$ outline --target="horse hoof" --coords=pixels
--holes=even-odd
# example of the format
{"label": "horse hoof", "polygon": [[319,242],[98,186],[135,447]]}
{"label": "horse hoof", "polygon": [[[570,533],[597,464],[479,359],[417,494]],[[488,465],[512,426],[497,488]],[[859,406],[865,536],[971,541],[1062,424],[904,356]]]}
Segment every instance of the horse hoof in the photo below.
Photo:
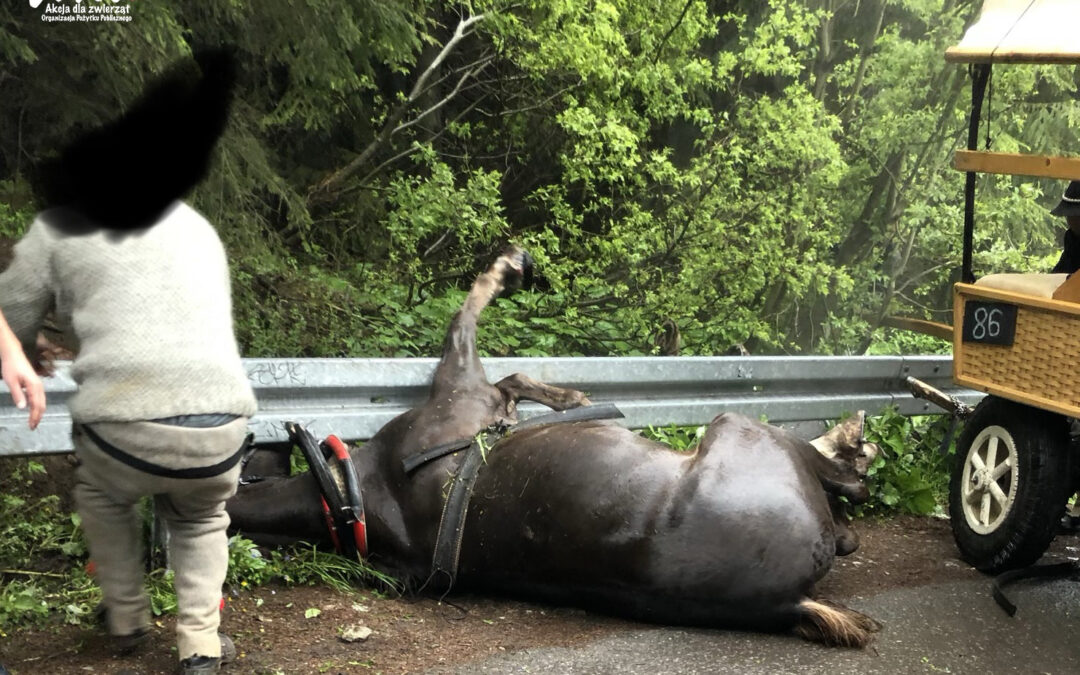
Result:
{"label": "horse hoof", "polygon": [[522,267],[522,288],[528,290],[532,288],[533,280],[534,260],[527,250],[521,249]]}
{"label": "horse hoof", "polygon": [[509,268],[504,276],[503,285],[508,292],[521,288],[528,290],[532,286],[534,261],[531,255],[524,248],[514,245],[509,247],[503,252],[502,257],[506,259]]}

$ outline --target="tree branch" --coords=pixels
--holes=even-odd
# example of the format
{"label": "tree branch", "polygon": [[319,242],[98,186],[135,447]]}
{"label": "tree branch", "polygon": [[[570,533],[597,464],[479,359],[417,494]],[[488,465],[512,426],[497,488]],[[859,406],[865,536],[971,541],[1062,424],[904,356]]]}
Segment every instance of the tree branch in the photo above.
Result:
{"label": "tree branch", "polygon": [[[373,189],[367,184],[372,178],[385,168],[403,158],[413,154],[419,150],[419,146],[414,144],[377,165],[361,178],[357,183],[360,188],[369,189]],[[473,109],[486,98],[486,94],[472,103],[464,110],[455,117],[451,122],[455,122]],[[433,141],[439,137],[447,130],[445,126],[430,137],[427,142]]]}
{"label": "tree branch", "polygon": [[663,48],[668,40],[684,19],[690,7],[695,0],[687,0],[676,22],[665,34],[655,50],[653,61],[654,66],[659,61]]}
{"label": "tree branch", "polygon": [[[453,50],[462,40],[473,32],[472,27],[478,22],[485,18],[485,14],[479,14],[460,21],[453,34],[439,53],[418,77],[407,99],[395,108],[376,136],[363,150],[358,156],[310,189],[308,195],[309,205],[330,200],[341,188],[342,183],[362,167],[390,138],[396,132],[404,115],[425,89],[427,81]],[[460,86],[460,80],[455,92]]]}
{"label": "tree branch", "polygon": [[392,130],[391,135],[398,133],[418,123],[427,116],[443,106],[458,94],[464,82],[479,73],[491,62],[490,57],[486,62],[465,72],[458,81],[454,88],[449,94],[408,122],[401,123]]}
{"label": "tree branch", "polygon": [[819,32],[820,47],[814,70],[815,77],[814,86],[814,98],[818,101],[823,101],[827,82],[827,75],[831,69],[833,56],[832,51],[832,24],[836,11],[830,0],[825,5],[826,14],[821,24]]}
{"label": "tree branch", "polygon": [[875,28],[868,41],[864,43],[861,50],[860,61],[850,95],[841,114],[842,125],[846,128],[849,123],[855,107],[869,64],[874,45],[881,31],[888,0],[879,0],[880,7]]}
{"label": "tree branch", "polygon": [[446,58],[453,49],[461,40],[470,35],[472,26],[485,18],[485,14],[479,14],[460,21],[453,35],[447,42],[439,53],[418,79],[409,95],[408,102],[413,103],[423,91],[425,83]]}

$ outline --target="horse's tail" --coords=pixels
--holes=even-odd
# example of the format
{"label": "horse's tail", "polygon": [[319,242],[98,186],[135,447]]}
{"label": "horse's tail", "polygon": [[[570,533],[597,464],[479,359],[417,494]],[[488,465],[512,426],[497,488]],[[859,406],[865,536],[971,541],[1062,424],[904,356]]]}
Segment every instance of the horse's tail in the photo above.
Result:
{"label": "horse's tail", "polygon": [[799,618],[795,628],[795,633],[807,640],[821,642],[829,646],[857,647],[862,648],[869,644],[874,633],[880,630],[881,625],[870,617],[838,604],[806,598],[798,604]]}

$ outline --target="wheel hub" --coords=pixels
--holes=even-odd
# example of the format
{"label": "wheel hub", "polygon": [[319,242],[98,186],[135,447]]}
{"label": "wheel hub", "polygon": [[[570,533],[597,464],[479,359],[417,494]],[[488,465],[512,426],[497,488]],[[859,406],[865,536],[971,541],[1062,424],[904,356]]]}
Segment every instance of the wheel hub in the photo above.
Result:
{"label": "wheel hub", "polygon": [[984,492],[989,489],[989,484],[993,479],[991,473],[988,469],[981,469],[974,472],[971,477],[972,487],[975,491]]}

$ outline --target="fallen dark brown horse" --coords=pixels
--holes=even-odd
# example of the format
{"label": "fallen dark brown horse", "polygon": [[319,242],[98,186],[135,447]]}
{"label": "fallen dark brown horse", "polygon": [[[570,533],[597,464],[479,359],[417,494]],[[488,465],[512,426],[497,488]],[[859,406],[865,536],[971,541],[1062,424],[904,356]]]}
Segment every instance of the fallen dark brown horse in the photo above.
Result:
{"label": "fallen dark brown horse", "polygon": [[[877,447],[863,442],[861,413],[810,444],[784,431],[738,415],[724,414],[713,420],[697,451],[681,454],[604,420],[545,425],[517,430],[487,449],[467,510],[454,588],[494,592],[542,601],[579,605],[653,622],[786,631],[834,645],[864,646],[878,625],[849,608],[810,598],[814,584],[829,570],[836,554],[848,554],[858,546],[838,497],[857,503],[868,496],[861,478]],[[501,256],[477,281],[451,324],[427,403],[390,421],[367,444],[349,451],[360,477],[372,566],[420,587],[432,581],[432,560],[448,486],[469,450],[442,456],[406,474],[402,461],[448,441],[470,438],[492,425],[515,423],[517,401],[531,399],[559,411],[589,404],[583,393],[542,384],[517,373],[491,386],[487,381],[475,348],[476,323],[481,310],[499,293],[518,284],[528,264],[527,254],[517,248]],[[301,540],[330,544],[315,479],[308,474],[244,485],[227,507],[234,527],[257,541]]]}

